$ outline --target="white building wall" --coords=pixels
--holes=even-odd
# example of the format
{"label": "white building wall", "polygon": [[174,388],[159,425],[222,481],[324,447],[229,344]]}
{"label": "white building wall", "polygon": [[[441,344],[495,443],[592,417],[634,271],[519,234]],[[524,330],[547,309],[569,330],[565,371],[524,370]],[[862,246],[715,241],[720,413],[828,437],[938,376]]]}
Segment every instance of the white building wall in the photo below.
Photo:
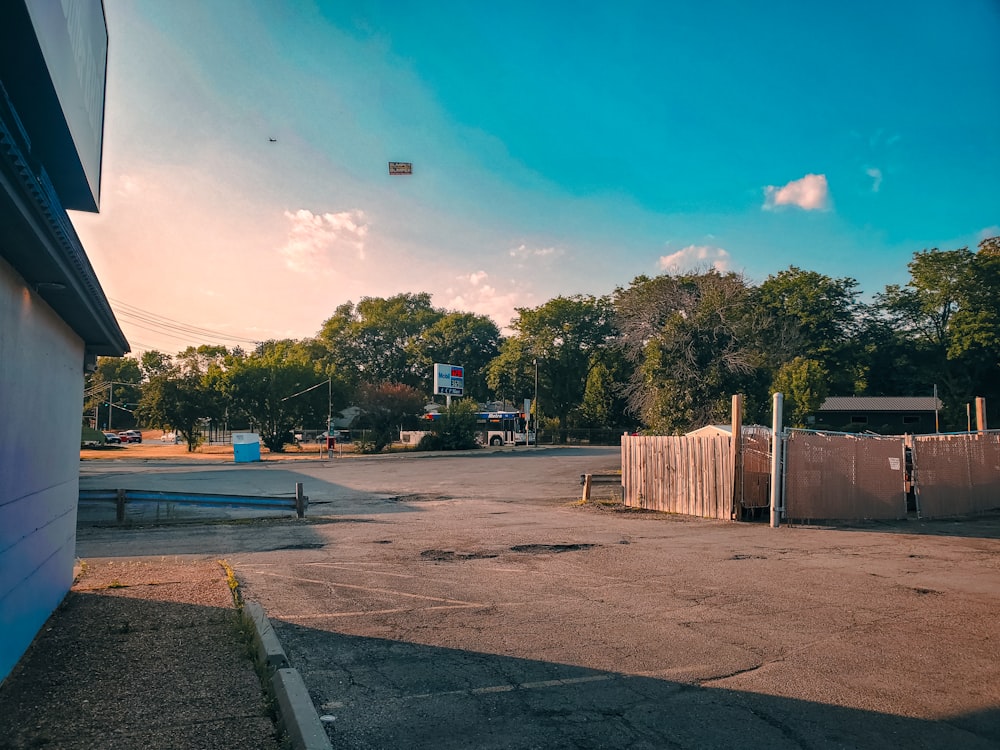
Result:
{"label": "white building wall", "polygon": [[75,556],[84,353],[84,344],[10,266],[0,259],[0,682],[7,676],[71,586]]}

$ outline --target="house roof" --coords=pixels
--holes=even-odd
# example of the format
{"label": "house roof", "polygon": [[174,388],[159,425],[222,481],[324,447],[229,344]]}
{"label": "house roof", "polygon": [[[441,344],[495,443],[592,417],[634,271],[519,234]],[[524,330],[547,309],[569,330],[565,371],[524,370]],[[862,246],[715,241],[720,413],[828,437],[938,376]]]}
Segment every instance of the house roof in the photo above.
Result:
{"label": "house roof", "polygon": [[942,406],[940,400],[933,396],[910,397],[865,396],[828,397],[819,408],[818,412],[845,411],[872,411],[895,412],[934,411]]}

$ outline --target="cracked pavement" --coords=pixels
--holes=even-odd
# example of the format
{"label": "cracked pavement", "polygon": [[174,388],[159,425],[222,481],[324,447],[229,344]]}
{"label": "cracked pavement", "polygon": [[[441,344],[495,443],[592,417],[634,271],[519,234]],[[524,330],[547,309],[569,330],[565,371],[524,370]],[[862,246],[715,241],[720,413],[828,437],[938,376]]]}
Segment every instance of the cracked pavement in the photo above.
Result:
{"label": "cracked pavement", "polygon": [[[614,450],[341,463],[310,475],[325,482],[323,501],[308,523],[264,522],[245,528],[220,525],[157,531],[155,548],[225,545],[246,597],[263,604],[292,663],[301,672],[336,748],[687,748],[996,747],[1000,740],[1000,517],[964,522],[884,524],[851,528],[769,527],[574,506],[580,472],[614,468]],[[135,532],[96,530],[80,543],[125,549]]]}

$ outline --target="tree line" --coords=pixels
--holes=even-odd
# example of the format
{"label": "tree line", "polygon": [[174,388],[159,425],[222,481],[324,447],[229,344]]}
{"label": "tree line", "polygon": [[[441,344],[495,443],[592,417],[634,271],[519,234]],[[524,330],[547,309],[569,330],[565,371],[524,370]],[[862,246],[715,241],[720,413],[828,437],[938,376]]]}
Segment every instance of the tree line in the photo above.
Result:
{"label": "tree line", "polygon": [[[559,296],[533,308],[518,308],[506,337],[489,317],[434,308],[428,293],[407,293],[340,304],[313,339],[266,341],[252,350],[214,346],[191,347],[174,355],[149,350],[137,358],[101,358],[87,386],[117,382],[114,410],[131,403],[137,423],[177,430],[194,446],[205,418],[254,427],[271,450],[282,450],[294,428],[324,426],[332,403],[334,413],[355,404],[377,434],[416,416],[431,394],[433,362],[464,365],[466,396],[480,402],[504,400],[517,404],[535,395],[536,372],[542,428],[563,432],[574,427],[617,427],[671,435],[710,423],[727,422],[731,393],[744,393],[745,421],[769,423],[770,393],[784,392],[789,423],[801,427],[828,395],[906,396],[939,394],[943,402],[942,429],[964,429],[967,402],[984,395],[992,412],[1000,394],[1000,236],[981,241],[978,250],[923,250],[912,255],[907,284],[888,286],[864,303],[857,279],[831,277],[792,265],[755,285],[740,273],[711,270],[637,278],[606,296]],[[94,387],[84,413],[100,412],[104,391]]]}

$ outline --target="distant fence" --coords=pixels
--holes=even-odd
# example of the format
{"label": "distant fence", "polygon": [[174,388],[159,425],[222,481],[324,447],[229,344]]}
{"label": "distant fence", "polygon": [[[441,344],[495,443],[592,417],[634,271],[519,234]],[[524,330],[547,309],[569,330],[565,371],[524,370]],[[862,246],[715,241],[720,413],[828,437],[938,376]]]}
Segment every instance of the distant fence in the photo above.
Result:
{"label": "distant fence", "polygon": [[618,445],[623,434],[630,431],[623,427],[613,427],[611,428],[568,428],[564,430],[541,429],[538,433],[538,444],[543,445]]}
{"label": "distant fence", "polygon": [[623,501],[628,506],[719,519],[731,519],[733,512],[734,467],[731,437],[727,435],[709,436],[639,436],[621,435]]}
{"label": "distant fence", "polygon": [[[786,431],[780,465],[783,518],[794,521],[906,519],[912,512],[923,518],[969,515],[1000,509],[1000,431],[943,435],[891,436],[792,430]],[[626,506],[718,519],[753,517],[756,509],[767,508],[770,500],[770,437],[766,430],[744,429],[735,467],[730,436],[621,436],[623,501]]]}

